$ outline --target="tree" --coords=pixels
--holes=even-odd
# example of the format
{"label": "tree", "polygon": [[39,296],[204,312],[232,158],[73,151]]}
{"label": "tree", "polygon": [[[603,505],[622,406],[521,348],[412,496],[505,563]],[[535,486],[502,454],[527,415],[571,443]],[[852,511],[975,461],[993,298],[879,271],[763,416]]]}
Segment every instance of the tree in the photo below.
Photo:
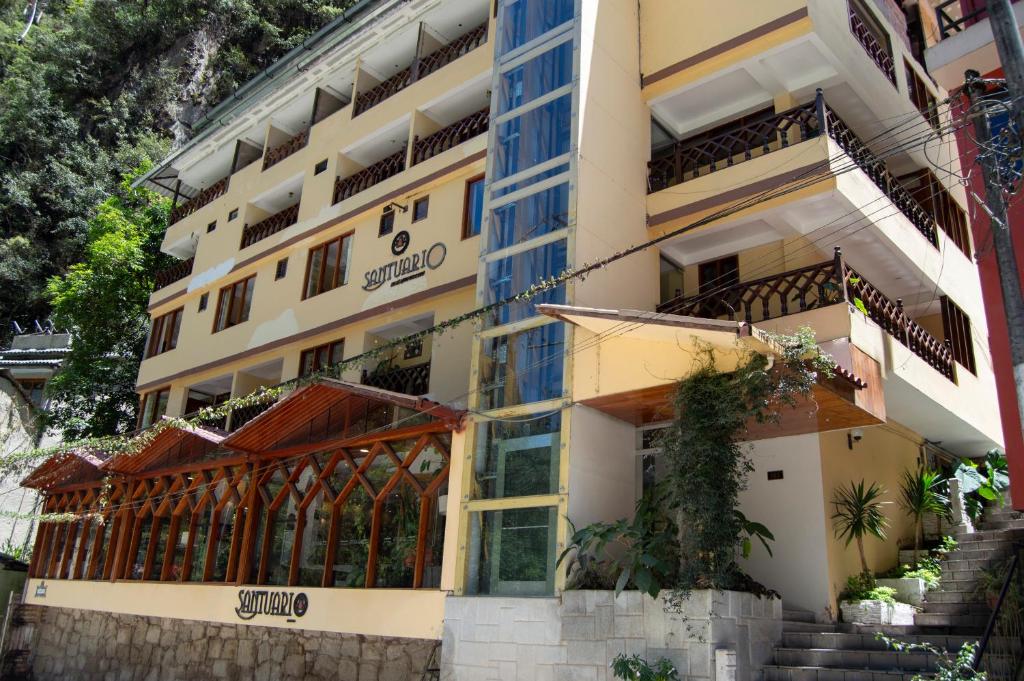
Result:
{"label": "tree", "polygon": [[916,471],[905,470],[901,483],[901,496],[900,505],[914,518],[914,548],[913,561],[917,564],[921,545],[923,541],[923,518],[929,514],[949,516],[949,498],[943,491],[945,481],[938,471],[928,470],[920,466]]}
{"label": "tree", "polygon": [[56,325],[72,332],[72,347],[60,371],[46,387],[51,403],[49,419],[70,439],[128,432],[134,428],[137,400],[134,385],[143,352],[149,318],[146,310],[155,272],[163,258],[158,251],[167,220],[169,201],[150,191],[130,188],[130,178],[126,178],[116,193],[98,206],[88,224],[88,234],[84,262],[73,265],[65,275],[52,278],[47,287]]}
{"label": "tree", "polygon": [[860,483],[851,483],[847,486],[841,486],[837,491],[833,501],[836,511],[832,517],[836,538],[845,539],[846,546],[856,540],[863,573],[870,576],[871,572],[866,561],[863,541],[866,536],[873,536],[881,540],[886,539],[886,530],[889,524],[888,520],[882,511],[882,507],[889,502],[879,500],[887,493],[883,487],[874,482],[868,487],[863,479]]}

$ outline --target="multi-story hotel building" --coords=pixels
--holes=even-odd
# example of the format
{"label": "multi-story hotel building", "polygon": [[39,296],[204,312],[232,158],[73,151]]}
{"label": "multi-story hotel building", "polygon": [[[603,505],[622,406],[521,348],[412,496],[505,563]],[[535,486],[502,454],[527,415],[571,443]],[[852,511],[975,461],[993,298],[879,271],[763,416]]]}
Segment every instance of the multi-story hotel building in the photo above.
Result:
{"label": "multi-story hotel building", "polygon": [[[154,328],[138,379],[143,427],[363,356],[339,376],[286,391],[276,403],[237,408],[219,424],[164,430],[133,456],[85,452],[48,461],[25,481],[46,495],[46,510],[98,513],[79,523],[45,523],[35,549],[27,601],[46,607],[36,670],[41,679],[61,675],[55,651],[71,630],[80,667],[158,664],[169,677],[342,678],[420,678],[436,644],[443,675],[460,679],[607,678],[606,653],[672,648],[633,617],[608,627],[573,620],[557,560],[574,526],[629,516],[639,495],[659,474],[656,431],[672,414],[673,385],[693,367],[697,347],[712,347],[727,370],[737,347],[772,354],[769,332],[809,326],[842,369],[776,423],[750,428],[752,471],[741,509],[773,530],[774,556],[757,550],[745,564],[753,577],[781,594],[786,604],[831,620],[845,578],[860,570],[856,552],[832,536],[830,503],[837,486],[864,478],[897,490],[900,475],[926,456],[979,456],[1002,441],[983,309],[949,113],[927,72],[910,16],[894,0],[722,0],[714,3],[655,0],[363,0],[209,114],[191,139],[141,180],[176,201],[162,248],[182,262],[160,275],[149,306]],[[650,240],[657,242],[525,301],[497,305],[466,323],[395,346],[399,340]],[[868,544],[870,566],[882,570],[896,563],[897,542]],[[708,657],[688,661],[690,676],[714,678]],[[892,511],[892,537],[910,537],[910,522]],[[148,653],[123,661],[111,639]],[[747,670],[766,661],[763,645],[739,663]],[[576,632],[592,645],[587,654],[567,643]]]}

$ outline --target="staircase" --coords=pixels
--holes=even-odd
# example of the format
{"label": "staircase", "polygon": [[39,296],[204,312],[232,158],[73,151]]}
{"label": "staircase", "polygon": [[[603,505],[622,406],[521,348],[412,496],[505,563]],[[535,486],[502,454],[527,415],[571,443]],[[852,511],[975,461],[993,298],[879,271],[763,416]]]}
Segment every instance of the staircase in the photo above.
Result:
{"label": "staircase", "polygon": [[914,626],[876,626],[814,623],[814,613],[784,610],[783,642],[775,651],[774,664],[764,666],[764,681],[909,681],[917,674],[927,675],[935,670],[935,655],[923,652],[897,652],[875,637],[878,631],[907,643],[930,643],[937,648],[955,652],[966,642],[977,642],[982,636],[989,617],[989,609],[976,588],[981,569],[991,567],[1010,556],[1014,543],[1024,541],[1024,514],[1007,509],[989,508],[985,512],[983,521],[975,533],[955,535],[959,543],[958,549],[945,557],[940,588],[927,594],[923,610],[916,615]]}

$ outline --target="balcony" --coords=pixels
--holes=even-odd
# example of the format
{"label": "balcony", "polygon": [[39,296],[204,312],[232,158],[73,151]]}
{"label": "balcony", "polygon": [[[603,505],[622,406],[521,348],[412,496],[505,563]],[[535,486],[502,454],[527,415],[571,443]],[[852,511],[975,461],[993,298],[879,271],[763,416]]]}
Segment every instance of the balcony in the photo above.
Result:
{"label": "balcony", "polygon": [[297,223],[299,204],[297,203],[255,224],[244,227],[239,249],[243,249],[273,235]]}
{"label": "balcony", "polygon": [[333,203],[336,204],[361,192],[405,170],[406,155],[407,151],[405,148],[346,178],[336,178]]}
{"label": "balcony", "polygon": [[264,157],[262,170],[266,170],[305,147],[308,142],[309,136],[309,130],[303,130],[283,143],[267,151]]}
{"label": "balcony", "polygon": [[182,204],[175,206],[171,211],[168,224],[172,225],[194,213],[203,207],[226,193],[228,187],[229,177],[224,177],[209,187],[199,192],[196,196]]}
{"label": "balcony", "polygon": [[856,4],[856,0],[849,0],[848,11],[851,31],[871,59],[893,85],[896,86],[896,70],[891,48],[888,44],[889,38],[885,30],[878,26],[870,13]]}
{"label": "balcony", "polygon": [[733,125],[723,126],[707,133],[675,143],[649,162],[649,194],[787,147],[794,143],[817,137],[823,130],[903,213],[932,245],[937,247],[936,223],[930,214],[825,102],[820,90],[815,101],[780,113],[765,112]]}
{"label": "balcony", "polygon": [[412,64],[369,90],[357,95],[354,104],[353,116],[358,116],[425,77],[449,64],[485,43],[487,35],[487,21],[428,55],[415,59]]}
{"label": "balcony", "polygon": [[691,296],[680,296],[659,305],[656,312],[706,318],[741,319],[751,324],[837,304],[854,304],[891,336],[951,381],[957,381],[951,349],[933,336],[905,313],[901,301],[893,302],[846,264],[837,248],[834,259],[771,276],[718,288]]}
{"label": "balcony", "polygon": [[383,362],[374,369],[369,371],[364,369],[361,382],[362,384],[412,396],[420,396],[429,393],[429,385],[431,362],[427,362],[415,365],[403,367],[393,367],[387,362]]}
{"label": "balcony", "polygon": [[412,165],[416,165],[450,149],[479,135],[487,132],[489,124],[489,108],[485,108],[466,117],[432,134],[422,138],[414,137]]}
{"label": "balcony", "polygon": [[155,276],[155,290],[159,290],[168,286],[189,276],[192,272],[194,261],[194,257],[181,261],[172,265],[157,272]]}
{"label": "balcony", "polygon": [[963,0],[946,0],[935,7],[936,16],[938,21],[940,38],[946,39],[987,18],[987,2],[983,0],[975,0],[968,5],[974,7],[965,11]]}

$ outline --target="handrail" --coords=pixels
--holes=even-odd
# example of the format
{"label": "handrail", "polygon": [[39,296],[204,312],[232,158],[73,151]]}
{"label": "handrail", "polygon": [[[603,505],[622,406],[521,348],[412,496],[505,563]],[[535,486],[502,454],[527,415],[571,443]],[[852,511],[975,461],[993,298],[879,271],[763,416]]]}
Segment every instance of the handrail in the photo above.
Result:
{"label": "handrail", "polygon": [[401,151],[397,152],[358,172],[345,178],[336,178],[333,200],[334,205],[375,185],[405,170],[406,150],[404,146]]}
{"label": "handrail", "polygon": [[155,285],[154,290],[159,290],[190,275],[192,271],[194,263],[194,256],[185,260],[175,263],[170,266],[159,271],[155,275]]}
{"label": "handrail", "polygon": [[[1019,678],[1024,650],[1024,631],[1021,627],[1021,586],[1024,581],[1020,567],[1020,554],[1022,547],[1015,544],[1013,557],[1010,562],[994,608],[990,614],[983,636],[977,647],[971,664],[972,670],[988,672],[990,679]],[[1017,645],[1015,650],[998,653],[991,651],[994,641]],[[1013,665],[1013,669],[1004,669],[1007,661]],[[1013,582],[1017,581],[1017,591],[1013,593]],[[1009,622],[1016,616],[1017,621]],[[1003,628],[1009,631],[997,631]],[[1016,611],[1009,610],[1015,607]]]}
{"label": "handrail", "polygon": [[893,85],[896,86],[896,74],[895,63],[889,49],[881,44],[860,14],[853,0],[848,0],[848,9],[851,31],[868,55]]}
{"label": "handrail", "polygon": [[[952,18],[945,9],[951,6],[962,7],[961,0],[946,0],[935,7],[936,14],[939,28],[940,40],[949,38],[954,34],[962,31],[988,16],[987,2],[982,4],[972,11],[962,15],[958,18]],[[1014,4],[1018,0],[1011,0]]]}
{"label": "handrail", "polygon": [[240,248],[241,250],[284,229],[296,223],[298,218],[299,204],[297,203],[276,213],[253,225],[244,225]]}
{"label": "handrail", "polygon": [[176,206],[172,209],[169,217],[168,224],[172,225],[187,217],[197,211],[204,206],[226,193],[228,187],[229,177],[224,177],[213,184],[209,187],[199,192],[196,196],[181,204]]}
{"label": "handrail", "polygon": [[283,143],[269,150],[265,153],[262,168],[264,171],[305,147],[308,142],[309,136],[309,130],[303,130],[290,138]]}
{"label": "handrail", "polygon": [[412,165],[418,164],[431,158],[487,131],[489,123],[489,108],[485,108],[461,119],[423,138],[418,137],[414,138]]}

